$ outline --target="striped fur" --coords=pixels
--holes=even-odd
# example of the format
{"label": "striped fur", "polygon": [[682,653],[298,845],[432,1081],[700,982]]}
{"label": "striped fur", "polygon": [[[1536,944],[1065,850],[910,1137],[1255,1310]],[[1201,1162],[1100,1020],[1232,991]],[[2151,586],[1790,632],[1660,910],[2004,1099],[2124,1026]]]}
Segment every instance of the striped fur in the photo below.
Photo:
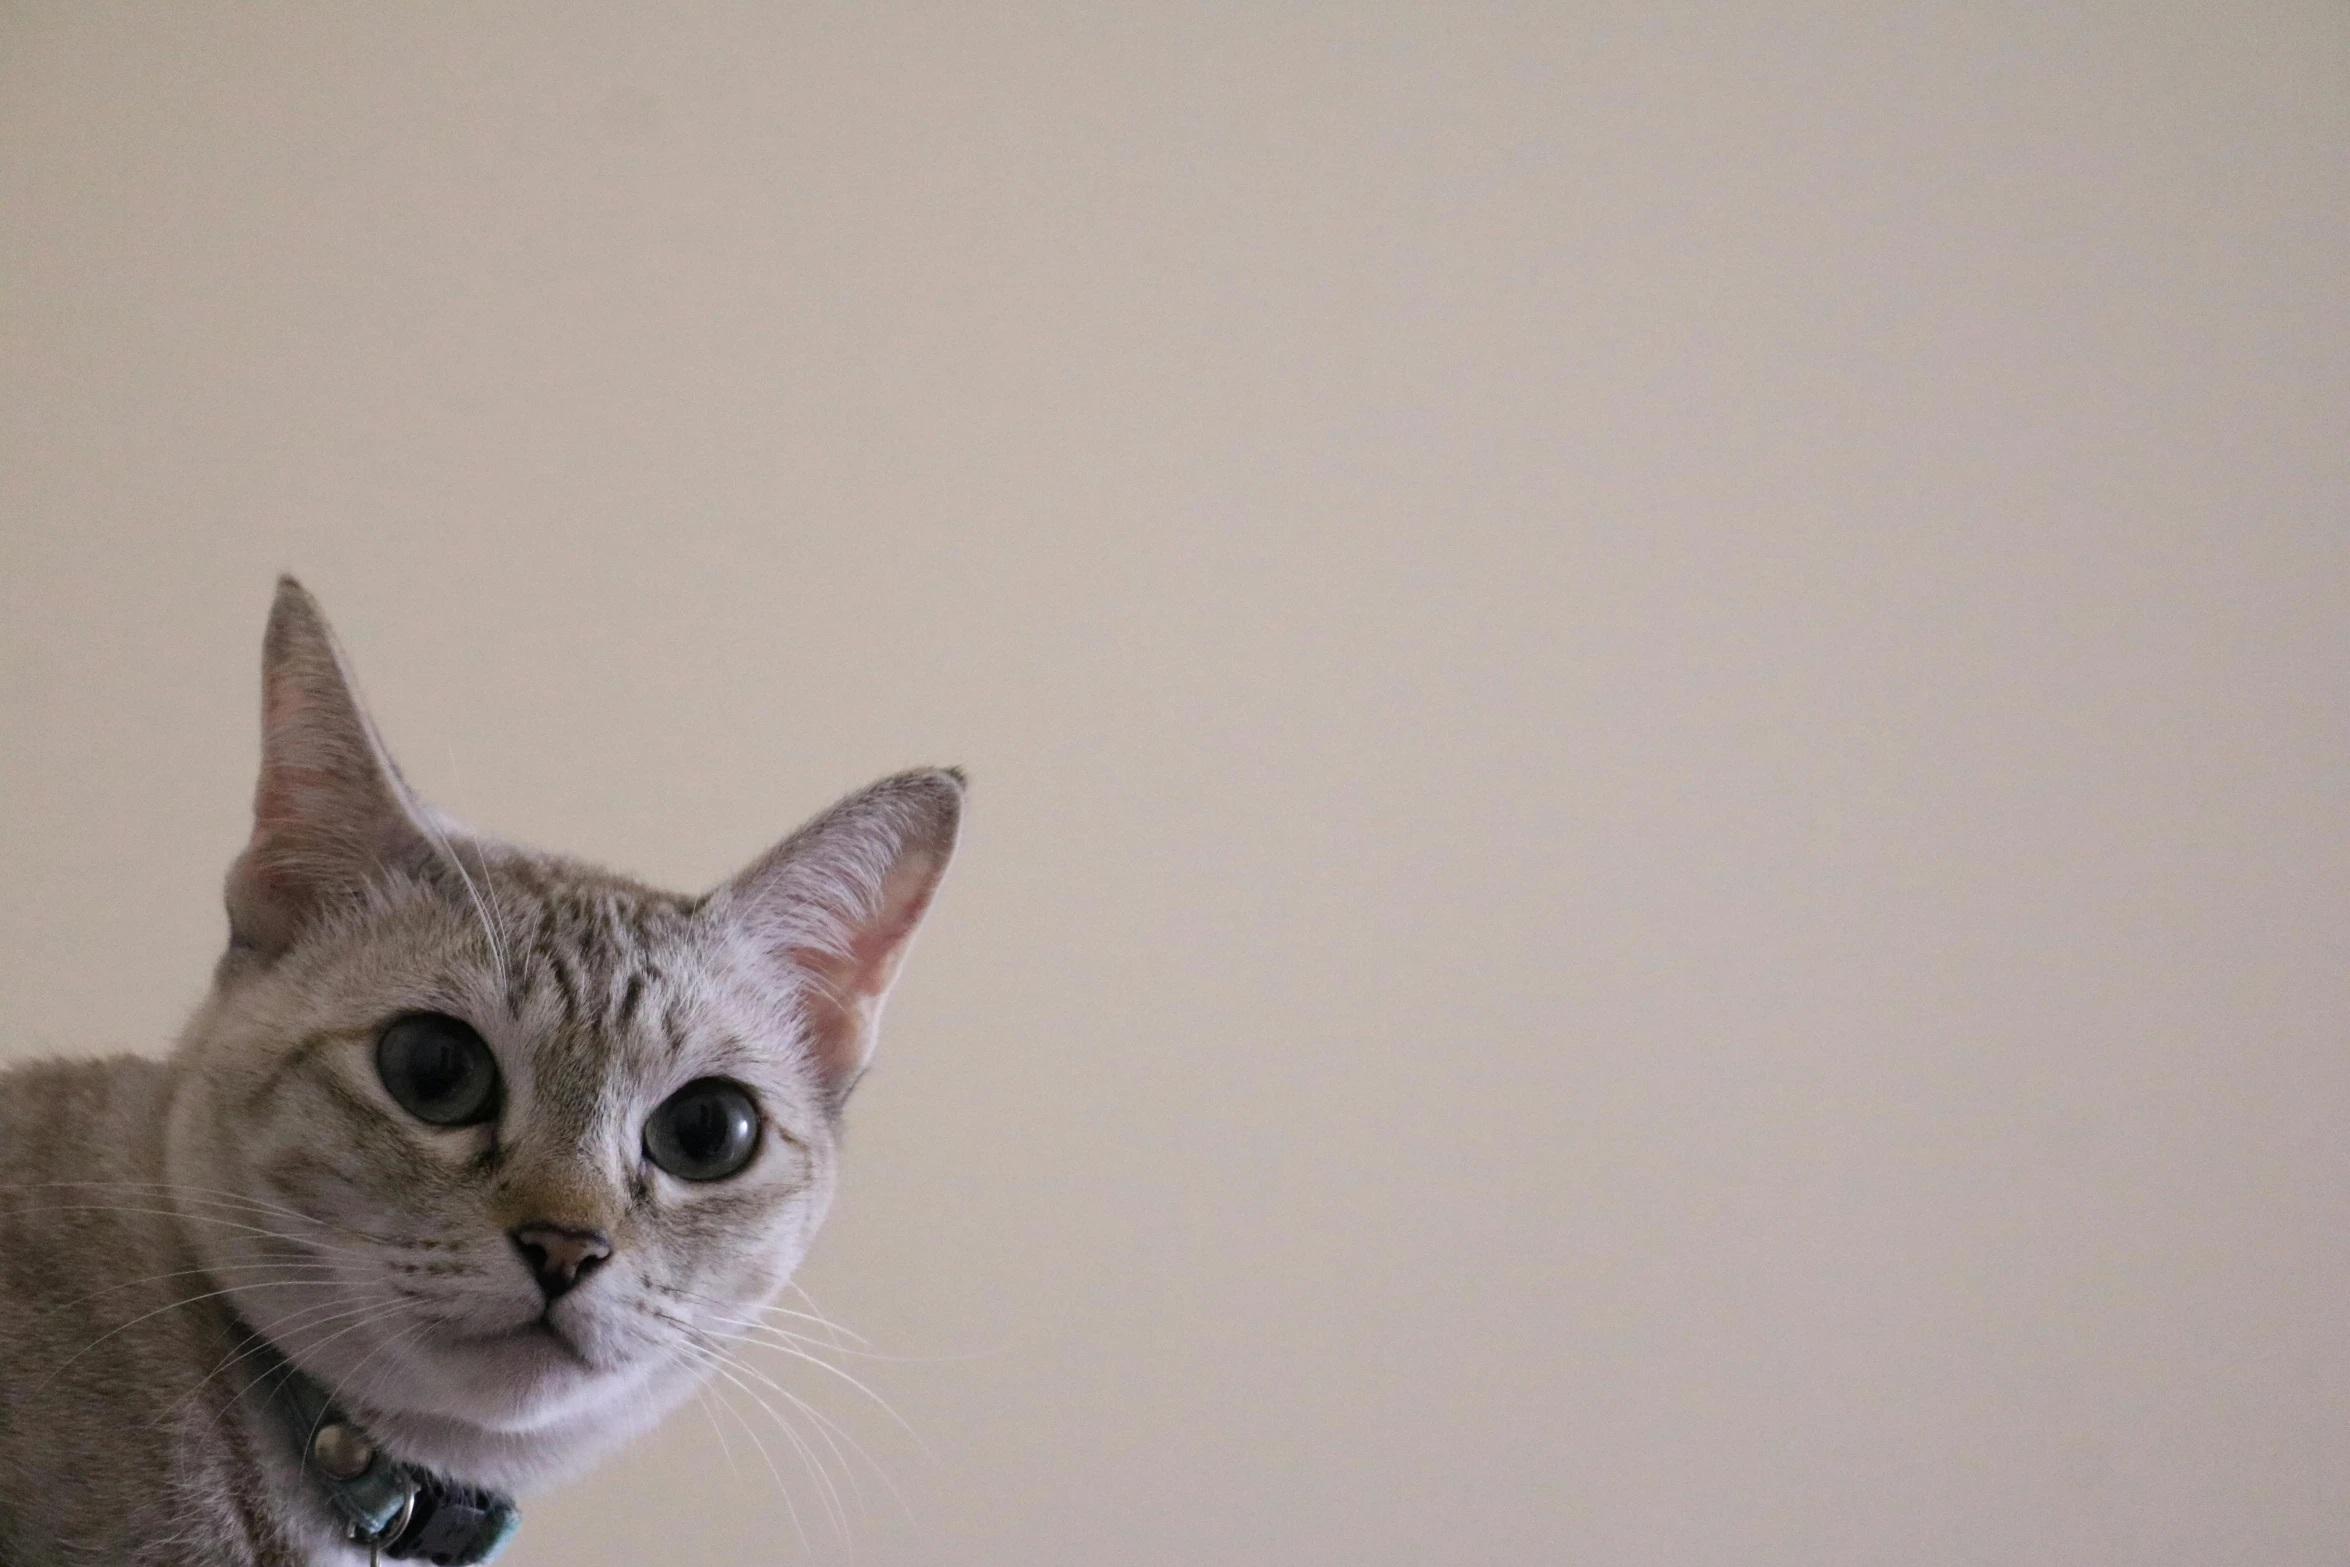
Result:
{"label": "striped fur", "polygon": [[[342,1401],[402,1459],[519,1491],[576,1470],[658,1419],[704,1380],[717,1347],[784,1286],[825,1212],[836,1180],[839,1109],[870,1053],[882,1001],[954,847],[963,783],[952,770],[900,774],[842,801],[716,892],[687,897],[465,831],[414,799],[374,733],[316,605],[291,580],[281,585],[265,650],[264,759],[253,841],[230,875],[231,946],[171,1059],[24,1068],[0,1077],[0,1559],[15,1567],[84,1562],[247,1564],[346,1561],[233,1361],[236,1323],[249,1324]],[[444,1012],[472,1024],[497,1056],[506,1100],[490,1125],[436,1129],[401,1111],[374,1073],[373,1046],[389,1019]],[[665,1175],[643,1156],[644,1120],[674,1089],[705,1076],[737,1080],[759,1104],[761,1151],[738,1176],[699,1185]],[[607,1232],[613,1256],[578,1288],[546,1306],[508,1235],[516,1225],[549,1220]]]}

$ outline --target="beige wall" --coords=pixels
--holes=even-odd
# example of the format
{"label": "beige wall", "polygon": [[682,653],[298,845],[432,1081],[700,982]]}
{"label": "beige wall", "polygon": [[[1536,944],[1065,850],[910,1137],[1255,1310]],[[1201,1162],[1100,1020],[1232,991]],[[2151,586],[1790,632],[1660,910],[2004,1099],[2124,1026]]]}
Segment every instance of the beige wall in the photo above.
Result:
{"label": "beige wall", "polygon": [[[2350,1532],[2350,830],[2350,13],[2341,6],[1734,8],[1518,6],[106,6],[0,7],[0,1050],[160,1048],[203,982],[252,765],[255,649],[271,573],[297,568],[334,612],[413,777],[460,815],[680,883],[708,882],[836,792],[903,763],[964,761],[979,781],[970,841],[856,1108],[846,1197],[808,1275],[818,1299],[894,1359],[861,1364],[928,1447],[809,1367],[772,1368],[867,1444],[907,1506],[859,1463],[861,1563],[2338,1563]],[[803,1556],[742,1426],[697,1412],[532,1514],[514,1562],[714,1567]],[[847,1559],[795,1477],[818,1560]]]}

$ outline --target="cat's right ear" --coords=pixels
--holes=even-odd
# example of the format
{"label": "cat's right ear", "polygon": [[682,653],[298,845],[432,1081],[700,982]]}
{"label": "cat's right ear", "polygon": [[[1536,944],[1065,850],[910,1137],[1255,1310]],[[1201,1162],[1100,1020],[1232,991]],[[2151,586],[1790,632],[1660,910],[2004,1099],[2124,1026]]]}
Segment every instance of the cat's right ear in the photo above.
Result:
{"label": "cat's right ear", "polygon": [[365,713],[339,648],[314,599],[289,575],[279,581],[264,640],[261,768],[255,796],[253,837],[230,871],[227,886],[232,951],[268,959],[287,949],[318,917],[358,897],[371,880],[430,855],[414,802]]}

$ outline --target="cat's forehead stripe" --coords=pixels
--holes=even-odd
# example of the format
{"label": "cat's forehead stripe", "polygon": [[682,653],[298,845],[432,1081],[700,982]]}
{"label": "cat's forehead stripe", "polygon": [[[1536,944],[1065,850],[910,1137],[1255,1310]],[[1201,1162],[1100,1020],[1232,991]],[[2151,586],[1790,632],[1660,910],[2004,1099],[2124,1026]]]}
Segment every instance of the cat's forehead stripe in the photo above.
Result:
{"label": "cat's forehead stripe", "polygon": [[[519,1014],[541,995],[553,1004],[566,1031],[586,1030],[609,1037],[633,1033],[648,996],[668,988],[658,955],[687,939],[695,901],[632,884],[597,872],[534,861],[517,855],[498,866],[498,922],[504,929],[510,1007]],[[673,1046],[680,1037],[673,1006],[663,1014],[663,1035]]]}
{"label": "cat's forehead stripe", "polygon": [[567,1027],[577,1027],[581,1020],[579,991],[560,947],[549,941],[538,952],[560,1001],[563,1021]]}

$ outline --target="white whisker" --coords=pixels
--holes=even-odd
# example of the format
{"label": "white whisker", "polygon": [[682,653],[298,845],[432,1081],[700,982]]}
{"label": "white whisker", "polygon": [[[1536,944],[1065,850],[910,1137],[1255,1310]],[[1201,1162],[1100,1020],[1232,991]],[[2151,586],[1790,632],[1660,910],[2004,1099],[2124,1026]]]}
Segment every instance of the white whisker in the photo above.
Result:
{"label": "white whisker", "polygon": [[0,1217],[40,1214],[94,1213],[162,1217],[183,1222],[207,1224],[318,1251],[349,1256],[367,1255],[354,1248],[334,1245],[243,1222],[207,1214],[191,1214],[178,1210],[105,1203],[71,1203],[10,1207],[0,1211]]}
{"label": "white whisker", "polygon": [[730,1474],[739,1478],[739,1473],[730,1444],[717,1420],[715,1411],[711,1408],[711,1396],[705,1384],[697,1382],[694,1388],[694,1396],[718,1441]]}
{"label": "white whisker", "polygon": [[[717,1400],[741,1425],[776,1483],[777,1491],[804,1552],[813,1555],[813,1547],[791,1496],[789,1487],[756,1430],[722,1393],[717,1393]],[[709,1368],[732,1383],[723,1365],[714,1364]]]}
{"label": "white whisker", "polygon": [[863,1506],[862,1490],[855,1477],[855,1470],[838,1444],[843,1441],[888,1488],[901,1513],[912,1520],[912,1509],[888,1472],[853,1435],[821,1410],[739,1356],[730,1355],[729,1359],[736,1368],[754,1377],[806,1414],[817,1425],[819,1434],[840,1460],[853,1488],[857,1490],[861,1511]]}
{"label": "white whisker", "polygon": [[[256,1262],[211,1268],[194,1268],[144,1276],[109,1285],[46,1309],[35,1316],[33,1320],[41,1320],[56,1313],[84,1305],[106,1294],[147,1284],[188,1277],[216,1278],[221,1273],[240,1272],[302,1270],[326,1277],[288,1278],[283,1283],[331,1283],[335,1272],[333,1263]],[[236,1283],[235,1288],[259,1287],[260,1281]]]}

